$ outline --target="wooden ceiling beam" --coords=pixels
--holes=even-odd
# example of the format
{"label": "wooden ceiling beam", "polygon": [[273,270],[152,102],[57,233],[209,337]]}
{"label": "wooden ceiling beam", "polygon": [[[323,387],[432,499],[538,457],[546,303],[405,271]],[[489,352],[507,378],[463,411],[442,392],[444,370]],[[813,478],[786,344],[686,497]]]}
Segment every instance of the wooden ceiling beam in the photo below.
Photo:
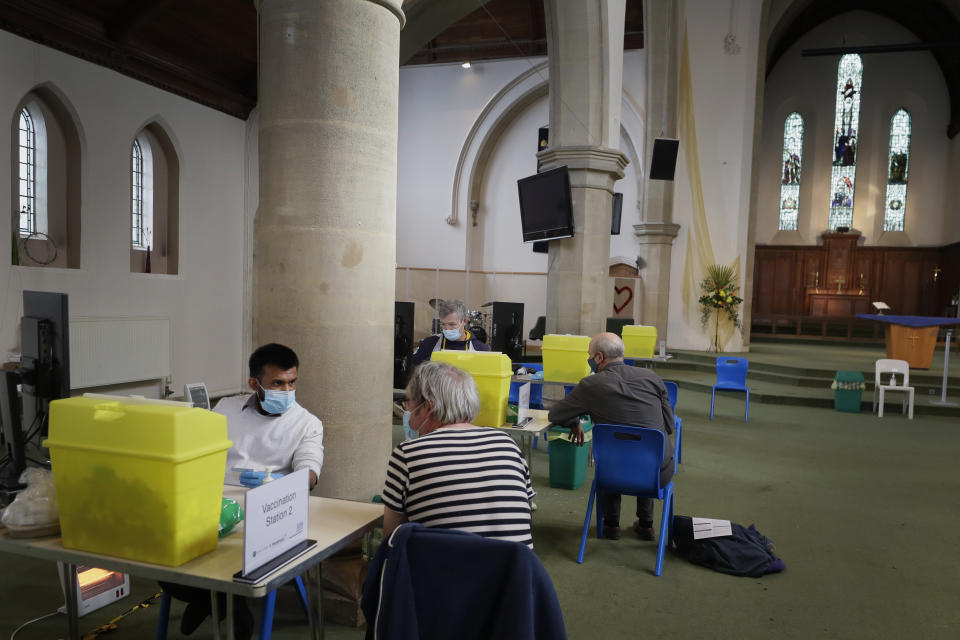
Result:
{"label": "wooden ceiling beam", "polygon": [[0,0],[0,28],[42,44],[111,69],[162,89],[245,120],[256,103],[256,94],[251,95],[219,78],[208,71],[176,57],[169,52],[134,43],[115,42],[106,36],[104,25],[81,13],[71,10],[51,0],[32,0],[26,3],[14,0]]}
{"label": "wooden ceiling beam", "polygon": [[115,42],[125,42],[138,30],[160,11],[170,4],[172,0],[128,0],[106,24],[105,29],[106,36]]}

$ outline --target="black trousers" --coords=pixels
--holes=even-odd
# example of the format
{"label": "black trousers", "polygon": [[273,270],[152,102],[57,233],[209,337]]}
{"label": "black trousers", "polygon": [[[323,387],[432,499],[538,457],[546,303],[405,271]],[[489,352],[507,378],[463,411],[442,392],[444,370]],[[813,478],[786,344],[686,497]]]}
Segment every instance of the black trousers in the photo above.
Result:
{"label": "black trousers", "polygon": [[[196,604],[209,610],[211,606],[211,592],[207,589],[179,584],[164,582],[158,582],[162,588],[174,598],[189,604]],[[234,607],[238,612],[240,608],[250,611],[245,598],[237,595],[234,600]],[[224,593],[218,593],[218,608],[221,616],[225,616],[226,606],[226,598]]]}
{"label": "black trousers", "polygon": [[[599,495],[598,500],[599,504],[598,508],[602,509],[604,521],[604,526],[620,526],[621,494],[604,492]],[[648,528],[653,526],[653,506],[654,500],[650,498],[637,498],[637,504],[636,513],[640,527]],[[660,476],[660,486],[665,486],[673,478],[673,464],[672,457],[666,469],[661,469]]]}

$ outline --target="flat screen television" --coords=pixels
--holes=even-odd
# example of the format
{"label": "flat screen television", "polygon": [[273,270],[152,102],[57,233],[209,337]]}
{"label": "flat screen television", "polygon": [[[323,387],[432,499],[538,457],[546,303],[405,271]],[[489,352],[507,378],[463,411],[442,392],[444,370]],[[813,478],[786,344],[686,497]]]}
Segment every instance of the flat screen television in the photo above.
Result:
{"label": "flat screen television", "polygon": [[572,204],[569,175],[566,165],[518,180],[518,184],[523,242],[529,242],[574,236]]}

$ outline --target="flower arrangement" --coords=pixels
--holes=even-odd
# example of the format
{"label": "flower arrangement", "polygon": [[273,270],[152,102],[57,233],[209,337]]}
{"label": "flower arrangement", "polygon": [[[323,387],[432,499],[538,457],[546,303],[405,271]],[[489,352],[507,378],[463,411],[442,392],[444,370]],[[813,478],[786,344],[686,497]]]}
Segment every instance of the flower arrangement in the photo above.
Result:
{"label": "flower arrangement", "polygon": [[698,300],[701,307],[701,321],[705,330],[711,315],[714,315],[715,322],[714,333],[715,348],[719,351],[719,317],[724,312],[735,327],[740,328],[741,324],[738,312],[738,307],[744,300],[738,296],[739,288],[735,281],[735,274],[734,269],[726,265],[713,264],[707,267],[707,276],[700,282],[701,295]]}
{"label": "flower arrangement", "polygon": [[740,289],[734,281],[734,273],[731,267],[724,265],[710,265],[707,269],[708,276],[701,281],[700,288],[703,294],[699,299],[699,303],[702,307],[701,319],[705,328],[711,314],[715,309],[725,313],[738,329],[741,325],[737,308],[744,300],[736,295]]}

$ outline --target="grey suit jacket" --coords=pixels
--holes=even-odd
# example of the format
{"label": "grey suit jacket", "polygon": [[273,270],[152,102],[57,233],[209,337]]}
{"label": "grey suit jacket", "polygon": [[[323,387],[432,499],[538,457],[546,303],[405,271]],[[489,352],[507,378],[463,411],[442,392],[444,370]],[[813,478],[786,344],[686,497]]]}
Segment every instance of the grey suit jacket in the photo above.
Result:
{"label": "grey suit jacket", "polygon": [[595,424],[607,423],[654,428],[666,433],[663,469],[673,466],[674,447],[670,437],[674,430],[674,419],[667,391],[660,377],[651,370],[627,365],[621,362],[611,362],[599,372],[582,379],[564,399],[555,403],[549,412],[549,419],[552,423],[569,427],[575,426],[580,415],[588,413]]}

